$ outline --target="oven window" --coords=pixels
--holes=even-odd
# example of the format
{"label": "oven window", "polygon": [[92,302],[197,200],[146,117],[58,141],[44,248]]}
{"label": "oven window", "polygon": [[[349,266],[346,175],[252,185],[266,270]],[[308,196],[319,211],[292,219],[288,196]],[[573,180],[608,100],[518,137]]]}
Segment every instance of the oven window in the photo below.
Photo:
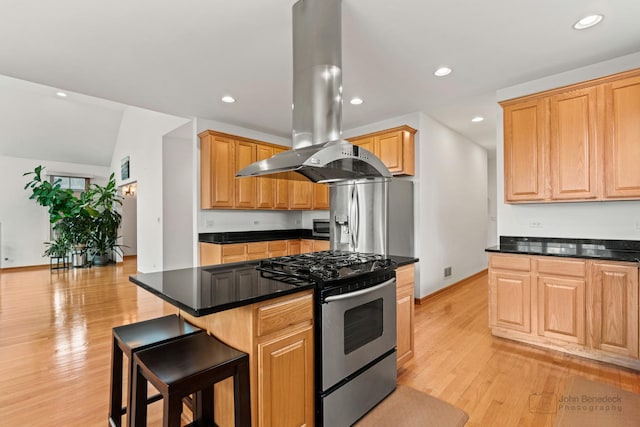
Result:
{"label": "oven window", "polygon": [[381,298],[348,310],[344,313],[344,354],[346,355],[364,346],[382,335],[383,331],[383,299]]}

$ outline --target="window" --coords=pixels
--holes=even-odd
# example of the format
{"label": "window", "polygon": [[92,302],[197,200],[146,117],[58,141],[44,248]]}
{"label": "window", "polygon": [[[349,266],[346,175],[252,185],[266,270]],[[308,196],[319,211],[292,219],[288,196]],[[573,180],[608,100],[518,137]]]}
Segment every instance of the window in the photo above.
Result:
{"label": "window", "polygon": [[89,178],[78,177],[62,176],[54,175],[50,177],[52,185],[58,181],[62,189],[71,189],[75,195],[79,197],[81,193],[85,192],[88,188],[89,184]]}

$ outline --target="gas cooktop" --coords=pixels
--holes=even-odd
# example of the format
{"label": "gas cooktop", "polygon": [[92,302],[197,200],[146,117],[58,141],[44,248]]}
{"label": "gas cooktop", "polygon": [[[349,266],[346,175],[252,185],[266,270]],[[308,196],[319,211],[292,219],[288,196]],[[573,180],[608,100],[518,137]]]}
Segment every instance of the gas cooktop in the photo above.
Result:
{"label": "gas cooktop", "polygon": [[326,285],[333,282],[373,273],[382,273],[394,270],[396,266],[392,260],[384,256],[377,254],[340,251],[321,251],[290,256],[286,256],[266,259],[261,261],[258,269],[266,273],[281,276],[299,277],[316,282],[317,284]]}

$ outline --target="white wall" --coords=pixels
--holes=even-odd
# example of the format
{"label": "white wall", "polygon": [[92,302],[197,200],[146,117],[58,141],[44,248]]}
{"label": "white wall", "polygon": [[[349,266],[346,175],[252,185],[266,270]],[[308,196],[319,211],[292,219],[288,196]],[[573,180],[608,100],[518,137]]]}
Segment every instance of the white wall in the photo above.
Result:
{"label": "white wall", "polygon": [[[162,213],[163,209],[162,186],[162,143],[164,135],[190,121],[190,120],[134,107],[127,107],[124,112],[111,163],[111,169],[117,171],[116,176],[118,186],[131,182],[137,182],[137,208],[138,218],[137,231],[138,255],[137,262],[139,271],[144,273],[161,270],[163,266],[163,237]],[[126,156],[130,156],[130,178],[124,182],[120,178],[120,161]]]}
{"label": "white wall", "polygon": [[99,166],[17,158],[0,156],[0,180],[2,184],[0,208],[0,268],[5,268],[49,264],[49,259],[41,255],[45,249],[43,242],[50,241],[49,229],[49,218],[47,209],[39,205],[33,200],[28,199],[32,192],[24,190],[24,185],[32,178],[23,176],[25,172],[33,171],[36,166],[41,165],[51,172],[77,174],[95,178],[91,180],[104,185],[110,173],[108,168]]}
{"label": "white wall", "polygon": [[[497,155],[498,235],[616,239],[640,240],[640,230],[636,224],[640,223],[640,201],[587,202],[520,205],[504,204],[504,193],[503,128],[501,108],[497,104]],[[497,101],[505,100],[592,79],[619,72],[640,67],[640,52],[622,57],[504,89],[497,92]],[[539,223],[540,227],[532,227],[533,223]]]}
{"label": "white wall", "polygon": [[[421,260],[416,266],[416,297],[421,298],[486,268],[486,256],[484,252],[487,241],[488,208],[487,175],[487,154],[486,150],[422,113],[414,113],[343,132],[346,138],[406,124],[418,130],[416,134],[416,174],[413,178],[415,189],[414,211],[415,255]],[[444,267],[452,267],[452,276],[444,278]]]}
{"label": "white wall", "polygon": [[192,190],[195,184],[193,174],[194,165],[193,158],[193,139],[175,138],[165,137],[163,141],[163,174],[162,178],[163,198],[163,269],[167,270],[172,269],[185,268],[194,266],[194,255],[193,246],[195,240],[193,218],[194,194]]}
{"label": "white wall", "polygon": [[489,221],[487,233],[487,247],[495,246],[498,242],[497,219],[497,206],[498,202],[497,189],[497,160],[494,156],[487,159],[488,165],[488,203]]}

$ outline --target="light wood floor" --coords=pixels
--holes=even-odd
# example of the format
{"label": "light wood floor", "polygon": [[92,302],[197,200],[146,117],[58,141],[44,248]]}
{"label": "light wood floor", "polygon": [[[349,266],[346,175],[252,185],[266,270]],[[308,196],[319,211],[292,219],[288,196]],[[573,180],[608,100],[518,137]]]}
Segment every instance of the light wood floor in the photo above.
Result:
{"label": "light wood floor", "polygon": [[[174,308],[128,281],[128,276],[135,273],[135,259],[129,259],[122,265],[57,272],[41,269],[25,271],[0,271],[0,426],[107,426],[111,332],[112,327],[176,312]],[[529,398],[533,393],[561,393],[565,380],[572,375],[579,375],[640,393],[640,374],[633,371],[531,347],[492,337],[487,327],[487,282],[486,276],[442,294],[416,307],[416,356],[400,373],[398,382],[424,391],[464,409],[470,416],[469,426],[552,426],[553,416],[529,412]],[[158,425],[161,407],[159,401],[150,407],[150,425]]]}

